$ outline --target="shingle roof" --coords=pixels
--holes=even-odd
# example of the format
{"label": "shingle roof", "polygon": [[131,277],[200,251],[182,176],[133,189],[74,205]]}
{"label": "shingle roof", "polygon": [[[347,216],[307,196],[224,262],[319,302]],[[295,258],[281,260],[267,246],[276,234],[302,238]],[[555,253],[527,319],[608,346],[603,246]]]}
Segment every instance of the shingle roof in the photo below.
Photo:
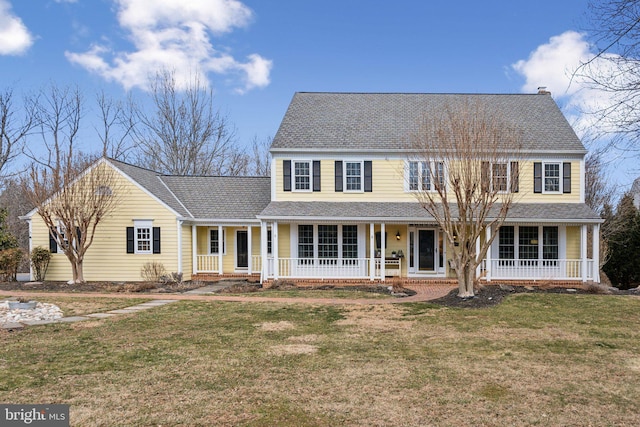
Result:
{"label": "shingle roof", "polygon": [[157,172],[147,169],[132,165],[112,159],[108,161],[144,188],[149,192],[182,216],[189,216],[188,213],[174,196],[163,183],[160,178],[162,175]]}
{"label": "shingle roof", "polygon": [[270,203],[270,177],[241,177],[235,176],[231,177],[189,176],[163,176],[162,180],[185,206],[194,217],[200,219],[250,219],[255,220],[257,215]]}
{"label": "shingle roof", "polygon": [[398,93],[311,93],[299,92],[294,95],[271,146],[273,152],[299,149],[336,150],[399,150],[405,148],[411,133],[415,131],[424,115],[428,115],[461,105],[478,103],[489,107],[509,125],[523,132],[523,150],[574,151],[585,151],[584,147],[551,96],[539,94],[406,94]]}
{"label": "shingle roof", "polygon": [[211,176],[170,176],[115,160],[109,159],[111,163],[152,194],[175,211],[178,215],[186,218],[203,219],[254,219],[266,207],[270,200],[270,179],[266,177],[233,177]]}
{"label": "shingle roof", "polygon": [[[342,221],[346,219],[366,221],[370,220],[412,222],[433,221],[433,217],[424,210],[418,202],[296,202],[283,201],[279,202],[271,202],[258,217],[266,219],[282,219],[306,221],[315,219],[335,221]],[[601,222],[600,217],[585,204],[567,203],[516,203],[509,209],[508,221],[513,222],[539,221],[544,222],[562,221],[591,222]],[[497,210],[498,206],[494,206]]]}

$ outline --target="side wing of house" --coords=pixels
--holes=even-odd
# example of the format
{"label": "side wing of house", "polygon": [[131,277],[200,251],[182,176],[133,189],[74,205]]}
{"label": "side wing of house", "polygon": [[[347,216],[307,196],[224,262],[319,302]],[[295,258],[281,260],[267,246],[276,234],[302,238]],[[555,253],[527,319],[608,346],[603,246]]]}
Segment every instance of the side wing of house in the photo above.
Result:
{"label": "side wing of house", "polygon": [[[183,272],[187,280],[191,276],[191,236],[189,227],[181,225],[176,212],[127,175],[116,169],[119,173],[113,191],[118,193],[118,203],[114,211],[98,225],[93,242],[86,254],[84,262],[84,276],[87,281],[142,281],[141,271],[145,264],[152,263],[160,264],[168,272]],[[30,248],[39,246],[49,248],[53,254],[46,276],[46,280],[59,281],[68,281],[71,277],[71,268],[67,257],[59,250],[48,229],[38,214],[34,212],[30,221]],[[103,162],[103,167],[113,167],[109,162]]]}

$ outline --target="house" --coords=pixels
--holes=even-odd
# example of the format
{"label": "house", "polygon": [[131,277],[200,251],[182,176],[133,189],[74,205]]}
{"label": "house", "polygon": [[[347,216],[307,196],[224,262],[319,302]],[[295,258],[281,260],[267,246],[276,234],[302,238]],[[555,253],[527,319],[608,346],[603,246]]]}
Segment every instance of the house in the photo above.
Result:
{"label": "house", "polygon": [[[119,171],[128,193],[117,212],[99,227],[99,233],[85,260],[86,280],[140,280],[140,266],[149,261],[162,262],[168,271],[182,272],[185,278],[213,279],[231,275],[250,276],[265,281],[288,279],[311,281],[381,281],[395,276],[410,280],[442,280],[455,277],[447,261],[450,248],[435,221],[418,203],[415,194],[429,184],[424,178],[424,168],[440,168],[443,177],[447,173],[437,158],[414,162],[406,142],[422,117],[456,102],[469,101],[489,105],[521,132],[523,149],[516,161],[504,163],[506,187],[519,193],[482,266],[484,280],[540,281],[599,281],[597,237],[589,244],[588,231],[598,236],[601,218],[585,205],[584,160],[586,150],[547,91],[536,94],[453,94],[295,93],[271,146],[271,178],[167,176],[110,159],[100,160]],[[33,212],[29,214],[32,246],[48,246],[48,231]],[[55,254],[47,278],[53,280],[67,280],[70,271],[64,255]],[[158,233],[158,254],[153,246],[154,233]]]}

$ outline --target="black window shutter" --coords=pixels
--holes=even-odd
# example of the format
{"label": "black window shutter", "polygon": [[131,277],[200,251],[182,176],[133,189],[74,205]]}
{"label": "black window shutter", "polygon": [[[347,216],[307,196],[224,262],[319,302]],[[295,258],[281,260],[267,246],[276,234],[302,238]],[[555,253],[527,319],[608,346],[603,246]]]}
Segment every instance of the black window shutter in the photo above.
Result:
{"label": "black window shutter", "polygon": [[535,162],[534,165],[534,193],[542,193],[542,163],[540,162]]}
{"label": "black window shutter", "polygon": [[572,163],[567,162],[563,163],[563,193],[571,193],[571,164]]}
{"label": "black window shutter", "polygon": [[510,191],[513,193],[518,193],[519,191],[519,164],[516,160],[511,163],[510,179],[511,177],[510,187]]}
{"label": "black window shutter", "polygon": [[153,253],[155,254],[159,254],[161,253],[160,236],[160,227],[153,227]]}
{"label": "black window shutter", "polygon": [[134,247],[134,227],[126,227],[126,253],[130,254],[135,252]]}
{"label": "black window shutter", "polygon": [[342,161],[335,161],[335,191],[338,192],[342,192],[343,190],[343,180],[342,165],[343,165]]}
{"label": "black window shutter", "polygon": [[53,231],[50,231],[49,238],[49,249],[51,253],[57,253],[57,243],[55,239]]}
{"label": "black window shutter", "polygon": [[372,161],[364,161],[364,191],[367,192],[372,192]]}
{"label": "black window shutter", "polygon": [[490,185],[491,180],[490,179],[490,163],[487,161],[482,161],[481,164],[481,187],[482,191],[486,192],[490,191],[491,186]]}
{"label": "black window shutter", "polygon": [[321,185],[320,183],[321,179],[320,165],[320,161],[313,161],[313,192],[317,192],[321,191]]}
{"label": "black window shutter", "polygon": [[283,163],[283,191],[291,191],[291,160],[284,160]]}

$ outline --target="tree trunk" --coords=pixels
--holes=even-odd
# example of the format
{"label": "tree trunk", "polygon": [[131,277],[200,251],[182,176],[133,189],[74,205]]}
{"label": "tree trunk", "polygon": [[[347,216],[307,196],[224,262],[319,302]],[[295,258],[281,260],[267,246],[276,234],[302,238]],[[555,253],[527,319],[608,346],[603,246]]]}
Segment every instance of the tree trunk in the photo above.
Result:
{"label": "tree trunk", "polygon": [[469,263],[465,263],[461,268],[456,270],[457,277],[459,286],[459,291],[458,296],[462,298],[469,298],[474,296],[474,288],[475,270]]}
{"label": "tree trunk", "polygon": [[85,283],[83,275],[83,259],[77,260],[78,259],[71,260],[70,258],[72,270],[72,279],[67,283],[72,284],[76,284]]}

